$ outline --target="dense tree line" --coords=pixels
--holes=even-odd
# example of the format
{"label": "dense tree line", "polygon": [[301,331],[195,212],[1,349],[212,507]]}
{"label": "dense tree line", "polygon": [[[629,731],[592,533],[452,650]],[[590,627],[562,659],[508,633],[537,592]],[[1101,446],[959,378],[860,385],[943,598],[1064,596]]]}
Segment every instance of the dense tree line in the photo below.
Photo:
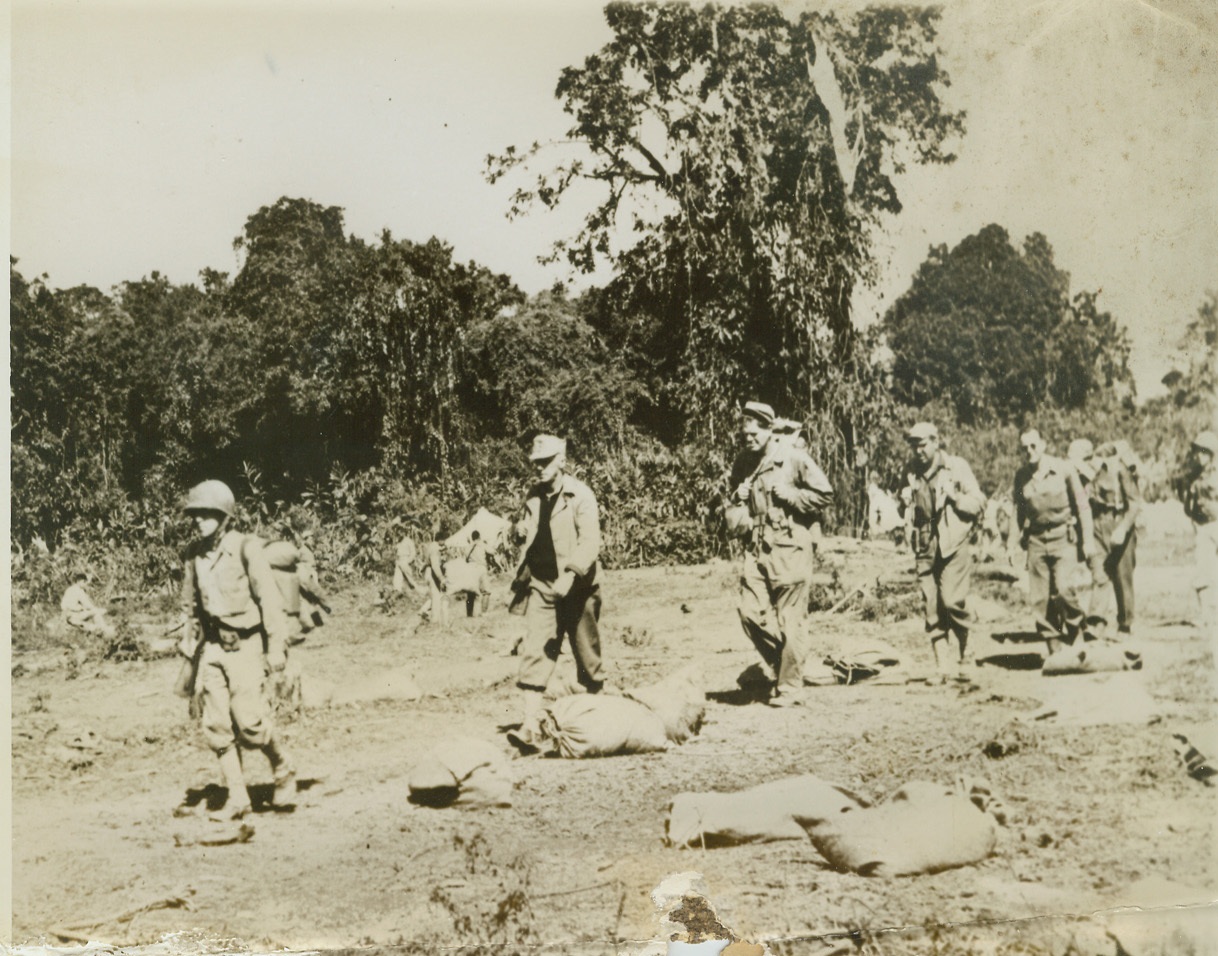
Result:
{"label": "dense tree line", "polygon": [[[514,197],[514,211],[555,205],[576,178],[601,183],[606,195],[580,232],[555,248],[579,269],[608,257],[615,277],[575,299],[557,289],[531,297],[478,263],[459,263],[443,240],[401,240],[386,232],[372,243],[347,234],[341,209],[287,196],[249,216],[234,243],[242,262],[235,276],[206,269],[196,284],[175,285],[157,273],[110,289],[57,289],[11,265],[13,542],[21,553],[37,540],[55,548],[127,546],[145,581],[163,573],[177,542],[174,503],[182,488],[204,476],[232,482],[255,524],[269,524],[305,505],[326,528],[322,558],[353,570],[375,566],[405,519],[423,534],[438,514],[515,506],[524,480],[523,443],[538,428],[564,432],[602,499],[611,563],[701,559],[722,545],[715,535],[715,492],[733,451],[735,409],[744,398],[760,398],[806,423],[815,455],[840,491],[830,527],[857,528],[868,478],[891,484],[903,461],[902,423],[931,412],[946,426],[1011,428],[1044,410],[1132,409],[1125,334],[1090,293],[1072,292],[1043,235],[1029,236],[1020,252],[996,224],[950,249],[934,247],[909,288],[874,330],[863,330],[850,309],[852,292],[876,273],[870,238],[901,206],[895,183],[907,162],[948,163],[964,117],[947,106],[933,10],[909,7],[787,17],[774,6],[703,7],[645,2],[608,5],[611,42],[560,77],[556,95],[573,118],[579,157],[546,168]],[[546,150],[539,146],[490,159],[491,179],[545,162]],[[1213,303],[1190,335],[1212,332]]]}

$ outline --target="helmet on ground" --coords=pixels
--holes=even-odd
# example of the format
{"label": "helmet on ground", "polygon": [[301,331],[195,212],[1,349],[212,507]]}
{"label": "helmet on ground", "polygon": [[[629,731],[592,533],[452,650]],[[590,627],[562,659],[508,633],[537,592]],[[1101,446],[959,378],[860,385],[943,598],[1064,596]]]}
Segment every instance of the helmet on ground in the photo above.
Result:
{"label": "helmet on ground", "polygon": [[235,510],[235,498],[232,491],[224,482],[217,480],[207,480],[195,485],[188,493],[182,509],[187,512],[198,511],[213,511],[222,513],[230,518]]}

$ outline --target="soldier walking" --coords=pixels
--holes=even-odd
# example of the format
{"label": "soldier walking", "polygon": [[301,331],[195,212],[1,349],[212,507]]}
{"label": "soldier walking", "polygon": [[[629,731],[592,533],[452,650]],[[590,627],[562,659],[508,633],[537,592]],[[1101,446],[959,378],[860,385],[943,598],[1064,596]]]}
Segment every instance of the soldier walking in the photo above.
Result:
{"label": "soldier walking", "polygon": [[1085,631],[1081,597],[1090,577],[1086,564],[1094,548],[1091,511],[1077,471],[1069,462],[1045,453],[1045,441],[1035,429],[1021,434],[1020,443],[1025,462],[1016,472],[1013,493],[1021,546],[1027,551],[1028,599],[1035,613],[1037,630],[1047,639],[1051,652],[1062,640],[1071,645]]}
{"label": "soldier walking", "polygon": [[596,576],[601,539],[598,504],[591,488],[566,472],[566,441],[552,434],[536,435],[529,454],[537,479],[527,495],[524,518],[518,527],[518,535],[524,538],[523,557],[517,569],[512,611],[525,615],[526,635],[519,649],[520,666],[516,685],[522,693],[522,716],[519,730],[509,734],[509,740],[526,751],[535,748],[543,694],[553,674],[565,639],[570,642],[580,685],[589,693],[600,693],[604,683],[598,623],[602,600]]}
{"label": "soldier walking", "polygon": [[771,430],[775,420],[773,409],[765,403],[747,401],[742,410],[741,439],[743,447],[730,475],[734,501],[747,505],[752,522],[742,566],[738,611],[744,632],[757,649],[774,682],[770,704],[778,708],[792,705],[803,688],[803,666],[811,645],[807,627],[808,591],[813,564],[814,535],[813,526],[832,499],[833,489],[825,475],[805,451],[774,438]]}
{"label": "soldier walking", "polygon": [[1143,501],[1136,479],[1120,458],[1114,443],[1105,443],[1096,451],[1088,439],[1076,439],[1069,447],[1067,456],[1079,472],[1090,503],[1095,547],[1089,563],[1093,581],[1090,615],[1096,627],[1107,629],[1116,623],[1119,633],[1131,634],[1135,607],[1133,577],[1136,559],[1136,520]]}
{"label": "soldier walking", "polygon": [[[959,665],[966,661],[971,615],[967,603],[973,568],[973,557],[969,539],[986,502],[970,466],[962,457],[947,454],[941,445],[937,428],[932,422],[918,422],[909,429],[906,436],[911,455],[907,476],[911,505],[911,542],[915,558],[917,575],[924,603],[925,624],[937,667],[945,670],[951,656]],[[950,655],[947,651],[949,635],[956,641],[957,653]]]}
{"label": "soldier walking", "polygon": [[187,694],[200,693],[204,739],[216,754],[228,793],[223,819],[239,819],[252,810],[242,767],[240,747],[260,749],[269,761],[274,781],[273,805],[288,805],[295,794],[295,772],[276,736],[265,685],[268,673],[277,681],[285,670],[288,627],[282,597],[263,549],[264,541],[228,527],[236,506],[233,493],[225,483],[210,479],[190,489],[183,510],[193,521],[197,536],[186,551],[181,609],[188,624],[187,647],[192,668]]}

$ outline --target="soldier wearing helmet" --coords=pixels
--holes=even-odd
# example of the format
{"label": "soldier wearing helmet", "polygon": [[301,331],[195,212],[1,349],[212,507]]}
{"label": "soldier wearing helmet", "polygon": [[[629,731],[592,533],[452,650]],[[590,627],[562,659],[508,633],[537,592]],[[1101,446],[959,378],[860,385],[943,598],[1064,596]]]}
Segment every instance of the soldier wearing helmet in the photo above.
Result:
{"label": "soldier wearing helmet", "polygon": [[283,600],[259,538],[228,528],[236,506],[233,493],[223,481],[207,480],[190,489],[182,510],[192,519],[198,537],[187,547],[181,606],[188,621],[194,622],[192,647],[187,646],[192,667],[187,694],[200,696],[204,738],[217,755],[229,796],[222,817],[237,820],[252,809],[242,769],[239,747],[260,749],[268,758],[274,777],[274,805],[289,804],[295,791],[295,774],[275,735],[269,702],[264,692],[268,668],[277,681],[285,668],[288,627]]}
{"label": "soldier wearing helmet", "polygon": [[1206,430],[1199,433],[1192,443],[1189,470],[1183,496],[1186,514],[1193,521],[1196,534],[1195,545],[1196,578],[1195,586],[1201,605],[1203,626],[1212,633],[1218,626],[1218,462],[1218,435],[1214,431]]}

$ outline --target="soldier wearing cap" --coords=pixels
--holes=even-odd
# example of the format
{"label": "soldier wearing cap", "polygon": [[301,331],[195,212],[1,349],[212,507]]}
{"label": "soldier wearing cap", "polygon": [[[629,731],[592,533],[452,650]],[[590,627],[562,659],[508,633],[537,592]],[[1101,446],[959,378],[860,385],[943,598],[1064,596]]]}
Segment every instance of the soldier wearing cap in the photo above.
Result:
{"label": "soldier wearing cap", "polygon": [[752,522],[742,570],[738,613],[745,632],[776,677],[771,706],[788,706],[803,685],[803,670],[811,639],[807,631],[808,592],[814,543],[813,525],[832,499],[833,489],[825,475],[804,451],[775,438],[772,431],[775,420],[773,409],[765,403],[747,402],[742,409],[742,450],[731,472],[732,499],[748,507]]}
{"label": "soldier wearing cap", "polygon": [[1116,623],[1120,633],[1130,633],[1134,614],[1133,575],[1136,557],[1136,519],[1142,503],[1141,494],[1134,476],[1119,454],[1115,443],[1105,443],[1096,451],[1088,439],[1075,439],[1069,446],[1067,457],[1078,471],[1090,503],[1095,547],[1089,563],[1093,581],[1090,616],[1097,629]]}
{"label": "soldier wearing cap", "polygon": [[1046,454],[1044,440],[1035,429],[1021,434],[1020,443],[1025,462],[1015,473],[1013,496],[1022,547],[1027,551],[1028,599],[1036,614],[1036,629],[1046,637],[1052,651],[1063,638],[1071,645],[1084,630],[1083,592],[1091,584],[1087,565],[1094,547],[1091,510],[1077,470],[1068,461]]}
{"label": "soldier wearing cap", "polygon": [[1192,443],[1187,481],[1183,494],[1185,511],[1194,524],[1195,534],[1196,588],[1200,602],[1203,626],[1212,630],[1218,627],[1218,461],[1218,435],[1208,429],[1199,433]]}
{"label": "soldier wearing cap", "polygon": [[[944,670],[952,658],[961,665],[966,659],[971,617],[967,602],[971,581],[973,560],[969,538],[985,506],[985,500],[970,466],[962,457],[947,454],[942,447],[937,427],[930,422],[919,422],[909,428],[906,437],[911,453],[907,474],[910,505],[910,536],[920,588],[924,602],[925,625],[937,665]],[[946,649],[949,636],[957,642],[956,654],[949,654]]]}
{"label": "soldier wearing cap", "polygon": [[209,480],[191,488],[183,509],[193,522],[197,536],[186,551],[181,608],[187,623],[194,622],[180,648],[188,659],[188,678],[179,687],[187,696],[200,693],[204,737],[217,756],[229,795],[222,817],[236,820],[252,810],[243,774],[239,747],[260,749],[268,759],[274,778],[273,804],[289,804],[295,791],[295,774],[276,735],[265,687],[268,669],[278,681],[285,670],[288,626],[282,597],[260,539],[228,527],[236,504],[231,490],[221,481]]}
{"label": "soldier wearing cap", "polygon": [[596,575],[601,540],[598,505],[591,488],[566,472],[566,441],[551,434],[536,435],[529,454],[537,476],[525,503],[525,515],[516,532],[524,540],[523,557],[517,569],[513,609],[519,613],[522,604],[527,632],[519,651],[520,661],[517,685],[524,697],[520,730],[508,737],[524,749],[534,748],[544,692],[555,669],[564,639],[569,640],[577,669],[578,681],[588,693],[599,693],[604,683],[598,625],[601,601]]}

